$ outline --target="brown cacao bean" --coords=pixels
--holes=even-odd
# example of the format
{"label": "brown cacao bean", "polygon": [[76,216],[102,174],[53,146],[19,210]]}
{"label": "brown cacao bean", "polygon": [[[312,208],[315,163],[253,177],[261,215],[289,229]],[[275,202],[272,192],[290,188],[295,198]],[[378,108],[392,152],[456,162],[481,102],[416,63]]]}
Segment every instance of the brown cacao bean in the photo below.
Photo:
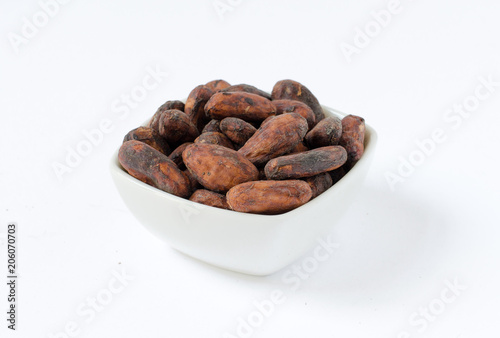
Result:
{"label": "brown cacao bean", "polygon": [[187,178],[182,171],[180,171],[173,161],[172,161],[164,154],[150,146],[142,142],[135,140],[131,140],[122,144],[119,151],[118,158],[121,165],[129,174],[145,183],[164,191],[180,197],[186,198],[190,196],[190,184]]}
{"label": "brown cacao bean", "polygon": [[265,214],[278,214],[286,212],[296,208],[308,202],[312,196],[312,191],[308,183],[300,180],[286,180],[284,181],[260,181],[248,182],[237,185],[227,192],[227,201],[232,210],[241,212]]}
{"label": "brown cacao bean", "polygon": [[328,146],[294,154],[282,156],[272,159],[265,165],[265,173],[267,178],[272,180],[289,179],[309,177],[336,169],[343,165],[347,159],[347,154],[345,149],[340,146]]}
{"label": "brown cacao bean", "polygon": [[219,192],[224,192],[236,185],[244,182],[256,180],[258,177],[258,170],[254,165],[243,156],[234,150],[219,145],[194,143],[188,146],[183,153],[183,160],[186,166],[194,176],[205,188]]}

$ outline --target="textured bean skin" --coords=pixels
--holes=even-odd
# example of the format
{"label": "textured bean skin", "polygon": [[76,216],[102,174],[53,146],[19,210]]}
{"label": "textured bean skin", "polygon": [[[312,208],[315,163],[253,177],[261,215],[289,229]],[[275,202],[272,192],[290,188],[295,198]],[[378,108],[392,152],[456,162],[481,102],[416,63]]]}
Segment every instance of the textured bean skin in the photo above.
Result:
{"label": "textured bean skin", "polygon": [[294,113],[290,113],[277,116],[265,122],[244,145],[237,151],[258,166],[264,164],[271,159],[280,156],[289,152],[302,141],[307,131],[307,121],[300,115]]}
{"label": "textured bean skin", "polygon": [[221,132],[225,134],[229,139],[237,145],[240,146],[247,142],[250,137],[255,133],[257,129],[252,125],[248,123],[241,119],[232,117],[224,118],[220,123],[220,128]]}
{"label": "textured bean skin", "polygon": [[299,101],[293,100],[284,99],[282,100],[273,100],[272,103],[276,106],[277,112],[276,110],[276,115],[280,115],[286,113],[296,113],[300,115],[306,119],[310,130],[314,127],[316,120],[315,115],[311,108],[304,103]]}
{"label": "textured bean skin", "polygon": [[339,143],[342,132],[342,124],[341,119],[335,116],[329,116],[317,123],[313,129],[309,131],[305,138],[308,145],[313,148],[335,145]]}
{"label": "textured bean skin", "polygon": [[197,189],[191,196],[188,200],[206,205],[219,208],[226,209],[230,209],[225,195],[214,192],[209,190],[203,189]]}
{"label": "textured bean skin", "polygon": [[209,89],[214,93],[215,93],[224,89],[231,86],[230,85],[230,84],[224,80],[220,79],[218,80],[214,80],[209,82],[204,85]]}
{"label": "textured bean skin", "polygon": [[179,110],[184,112],[184,109],[185,105],[182,101],[178,100],[171,100],[167,101],[158,108],[158,110],[169,110],[174,109]]}
{"label": "textured bean skin", "polygon": [[201,133],[212,132],[221,132],[220,127],[220,122],[222,121],[213,119],[211,121],[206,124]]}
{"label": "textured bean skin", "polygon": [[342,146],[328,146],[294,154],[287,155],[275,158],[269,161],[264,168],[265,172],[267,178],[275,180],[300,178],[305,177],[309,177],[336,169],[343,165],[347,159],[347,152]]}
{"label": "textured bean skin", "polygon": [[360,159],[364,151],[365,123],[364,119],[361,117],[353,115],[347,115],[342,120],[342,134],[339,143],[341,145],[346,149],[348,156],[346,165],[346,169],[348,170],[353,167],[356,162]]}
{"label": "textured bean skin", "polygon": [[213,91],[204,85],[199,85],[192,90],[187,98],[184,111],[194,125],[195,125],[199,132],[201,132],[203,128],[210,120],[206,115],[204,109],[205,105],[213,94]]}
{"label": "textured bean skin", "polygon": [[265,126],[265,124],[276,117],[277,116],[272,115],[274,116],[270,116],[268,117],[263,121],[262,121],[260,125],[256,125],[255,127],[259,127],[260,128],[264,126]]}
{"label": "textured bean skin", "polygon": [[286,212],[296,208],[308,202],[312,196],[312,191],[308,183],[300,180],[286,180],[284,181],[257,181],[240,184],[230,189],[227,194],[227,201],[232,210],[249,213],[270,214],[278,214]]}
{"label": "textured bean skin", "polygon": [[234,147],[231,141],[227,136],[222,133],[218,132],[205,132],[207,133],[202,133],[199,137],[195,139],[194,143],[214,144],[226,147],[230,149],[234,149]]}
{"label": "textured bean skin", "polygon": [[180,171],[173,161],[172,161],[165,155],[157,150],[142,142],[135,140],[124,142],[119,150],[118,159],[123,168],[132,176],[142,181],[159,189],[183,198],[189,197],[191,193],[189,181],[182,171]]}
{"label": "textured bean skin", "polygon": [[282,80],[277,82],[273,88],[272,93],[272,99],[275,100],[288,99],[300,101],[304,103],[312,109],[315,115],[315,122],[317,123],[322,120],[325,116],[322,108],[317,99],[307,87],[296,81],[290,80]]}
{"label": "textured bean skin", "polygon": [[139,127],[132,130],[125,135],[123,142],[133,140],[137,140],[145,143],[166,155],[169,155],[171,151],[169,146],[166,140],[160,136],[158,132],[157,132],[151,128],[147,127]]}
{"label": "textured bean skin", "polygon": [[271,96],[270,94],[255,87],[247,84],[240,84],[236,85],[230,86],[220,91],[225,92],[245,92],[255,94],[263,97],[269,100],[271,100]]}
{"label": "textured bean skin", "polygon": [[257,180],[258,176],[258,170],[254,165],[243,156],[234,150],[217,145],[196,143],[188,146],[183,153],[183,160],[186,166],[198,181],[202,185],[206,188],[218,192],[225,192],[234,186],[244,182]]}
{"label": "textured bean skin", "polygon": [[185,170],[186,168],[183,161],[182,157],[182,153],[188,145],[194,143],[192,142],[187,142],[182,144],[172,151],[169,157],[181,170]]}
{"label": "textured bean skin", "polygon": [[178,110],[167,110],[161,113],[159,123],[159,131],[160,135],[166,139],[169,144],[180,144],[192,141],[200,135],[196,127],[190,120],[188,116],[184,113]]}
{"label": "textured bean skin", "polygon": [[308,183],[311,188],[312,192],[312,199],[316,198],[318,196],[330,188],[333,184],[332,178],[331,177],[329,173],[324,173],[310,177],[304,179],[304,181]]}
{"label": "textured bean skin", "polygon": [[156,112],[151,119],[148,124],[148,126],[158,132],[159,132],[159,120],[160,116],[163,111],[175,109],[184,112],[184,109],[185,105],[182,101],[176,100],[169,100],[159,107]]}
{"label": "textured bean skin", "polygon": [[220,92],[213,95],[207,103],[205,107],[206,114],[211,118],[221,120],[227,117],[236,117],[247,121],[262,121],[268,117],[276,114],[276,108],[271,101],[258,95],[244,92]]}

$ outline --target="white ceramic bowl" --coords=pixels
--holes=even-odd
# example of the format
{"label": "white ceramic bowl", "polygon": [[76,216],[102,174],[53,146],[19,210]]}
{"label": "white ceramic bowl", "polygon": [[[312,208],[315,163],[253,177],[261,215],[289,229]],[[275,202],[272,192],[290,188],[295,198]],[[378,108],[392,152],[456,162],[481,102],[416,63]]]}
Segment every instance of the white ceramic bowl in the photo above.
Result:
{"label": "white ceramic bowl", "polygon": [[[331,229],[339,220],[343,212],[355,199],[359,192],[373,157],[377,137],[376,132],[366,124],[365,149],[363,156],[343,178],[320,196],[298,208],[280,215],[266,215],[248,214],[206,206],[169,194],[144,183],[129,175],[119,164],[116,150],[111,162],[111,173],[116,186],[126,205],[143,226],[177,250],[207,263],[226,269],[253,275],[267,275],[276,272],[294,261],[314,246],[318,238],[329,233]],[[334,114],[342,118],[345,114],[323,106],[326,114]]]}

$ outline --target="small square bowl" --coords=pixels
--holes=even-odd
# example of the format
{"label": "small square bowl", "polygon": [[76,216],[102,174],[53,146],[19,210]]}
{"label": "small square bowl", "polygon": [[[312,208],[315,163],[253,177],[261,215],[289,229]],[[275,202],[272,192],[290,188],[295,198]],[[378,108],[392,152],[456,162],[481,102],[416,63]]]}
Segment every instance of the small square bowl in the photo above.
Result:
{"label": "small square bowl", "polygon": [[[252,275],[269,275],[285,267],[300,257],[315,245],[318,237],[327,235],[359,192],[373,157],[377,138],[376,132],[368,125],[366,125],[364,154],[351,170],[339,181],[324,193],[302,206],[286,213],[277,215],[263,215],[243,213],[206,206],[172,195],[144,183],[129,175],[120,165],[118,159],[118,151],[113,155],[110,168],[113,180],[123,200],[137,220],[153,234],[180,252],[210,264],[226,269]],[[326,115],[335,115],[341,118],[347,115],[333,109],[323,106]]]}

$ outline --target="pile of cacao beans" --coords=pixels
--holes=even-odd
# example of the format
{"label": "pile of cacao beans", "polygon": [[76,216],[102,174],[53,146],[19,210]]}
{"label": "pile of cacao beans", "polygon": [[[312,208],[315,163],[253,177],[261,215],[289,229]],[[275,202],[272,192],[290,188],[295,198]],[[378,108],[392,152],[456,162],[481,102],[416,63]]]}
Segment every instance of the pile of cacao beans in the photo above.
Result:
{"label": "pile of cacao beans", "polygon": [[191,91],[185,103],[177,100],[168,101],[161,105],[146,126],[138,127],[127,134],[119,151],[118,158],[121,165],[130,175],[145,183],[171,194],[210,206],[242,212],[271,215],[285,213],[302,205],[323,193],[342,178],[362,156],[364,149],[365,126],[363,117],[348,115],[342,119],[325,114],[317,99],[307,87],[293,80],[278,81],[270,94],[248,84],[232,85],[223,80],[215,80],[198,86]]}

